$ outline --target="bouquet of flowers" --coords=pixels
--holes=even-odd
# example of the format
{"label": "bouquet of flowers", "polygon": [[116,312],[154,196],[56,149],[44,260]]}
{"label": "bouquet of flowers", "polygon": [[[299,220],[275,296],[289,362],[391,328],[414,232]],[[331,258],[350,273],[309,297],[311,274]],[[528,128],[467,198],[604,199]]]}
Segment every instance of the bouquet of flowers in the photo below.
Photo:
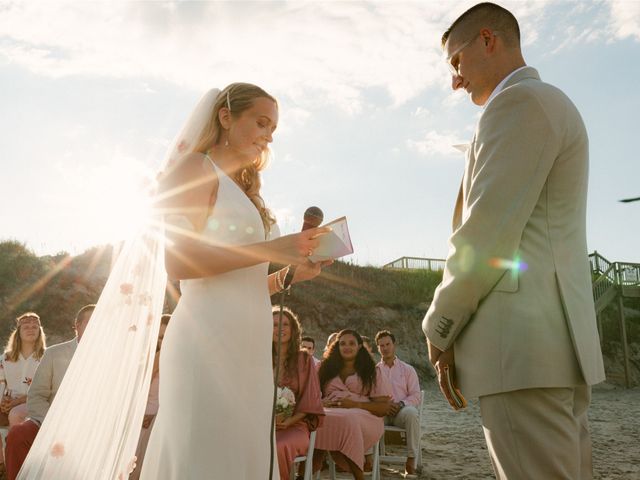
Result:
{"label": "bouquet of flowers", "polygon": [[293,392],[287,387],[277,387],[276,411],[276,415],[283,420],[291,416],[293,413],[295,405],[295,396]]}

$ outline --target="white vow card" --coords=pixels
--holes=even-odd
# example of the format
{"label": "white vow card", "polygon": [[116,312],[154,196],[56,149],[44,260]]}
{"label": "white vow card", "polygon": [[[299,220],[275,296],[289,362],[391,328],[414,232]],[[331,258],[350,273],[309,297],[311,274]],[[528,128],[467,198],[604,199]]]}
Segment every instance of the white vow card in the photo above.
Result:
{"label": "white vow card", "polygon": [[319,246],[309,258],[314,263],[320,261],[339,258],[346,255],[353,253],[353,248],[349,233],[346,217],[341,217],[323,226],[331,227],[332,231],[319,237]]}

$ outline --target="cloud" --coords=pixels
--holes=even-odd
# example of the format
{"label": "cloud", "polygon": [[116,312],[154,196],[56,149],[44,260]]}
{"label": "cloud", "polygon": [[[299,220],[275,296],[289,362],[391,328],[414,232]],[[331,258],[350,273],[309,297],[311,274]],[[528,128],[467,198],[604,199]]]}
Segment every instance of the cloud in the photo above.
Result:
{"label": "cloud", "polygon": [[359,113],[367,102],[362,93],[371,88],[384,88],[394,104],[401,104],[440,80],[434,67],[440,60],[438,41],[448,9],[447,5],[407,3],[236,2],[73,2],[69,3],[19,2],[4,6],[0,20],[0,57],[42,75],[53,77],[77,75],[123,78],[153,78],[165,80],[197,91],[243,79],[264,85],[278,95],[286,95],[306,109],[319,105],[336,105],[350,113]]}
{"label": "cloud", "polygon": [[407,140],[407,147],[411,150],[426,156],[434,155],[445,156],[449,156],[460,155],[460,151],[453,147],[455,145],[469,143],[469,140],[464,140],[459,137],[457,133],[450,131],[446,131],[442,133],[433,130],[426,133],[423,139],[419,140]]}
{"label": "cloud", "polygon": [[312,115],[311,111],[286,103],[280,102],[279,107],[279,117],[277,130],[279,135],[295,132],[299,127],[303,126]]}
{"label": "cloud", "polygon": [[636,1],[622,0],[612,0],[610,3],[612,25],[615,36],[620,39],[631,37],[640,42],[640,2]]}
{"label": "cloud", "polygon": [[[56,78],[74,75],[82,75],[113,78],[160,79],[198,92],[240,80],[258,83],[281,98],[286,97],[296,106],[306,110],[329,105],[354,115],[364,112],[368,104],[367,91],[382,88],[388,95],[393,106],[404,104],[430,88],[439,88],[445,76],[439,45],[442,32],[455,18],[477,1],[469,0],[461,3],[435,2],[134,2],[20,2],[5,4],[0,15],[0,58],[39,74]],[[524,33],[523,44],[528,45],[537,39],[548,9],[564,3],[545,0],[505,1],[518,18]],[[626,2],[614,2],[617,10],[635,8],[621,6]],[[634,31],[628,24],[623,31]]]}
{"label": "cloud", "polygon": [[[550,55],[555,55],[566,49],[585,44],[602,43],[610,43],[630,37],[640,41],[640,2],[625,0],[606,0],[604,1],[578,2],[549,2],[543,10],[538,10],[537,15],[528,15],[523,23],[522,29],[525,33],[524,44],[545,42],[541,45],[547,49]],[[519,19],[519,14],[523,13],[514,8],[514,12]],[[526,39],[528,31],[532,31],[530,38]]]}

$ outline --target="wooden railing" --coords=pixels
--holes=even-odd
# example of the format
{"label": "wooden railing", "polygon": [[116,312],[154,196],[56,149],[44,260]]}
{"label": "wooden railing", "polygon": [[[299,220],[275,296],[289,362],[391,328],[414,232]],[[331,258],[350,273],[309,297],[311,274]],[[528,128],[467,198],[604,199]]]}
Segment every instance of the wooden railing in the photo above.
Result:
{"label": "wooden railing", "polygon": [[640,286],[640,264],[636,263],[620,262],[611,262],[597,252],[588,255],[591,266],[593,285],[593,294],[597,313],[601,311],[610,303],[615,300],[618,294],[624,295],[636,296],[639,294]]}
{"label": "wooden railing", "polygon": [[610,262],[596,252],[589,255],[593,282],[593,294],[598,323],[598,330],[602,342],[604,332],[600,313],[610,304],[617,300],[618,307],[620,338],[623,352],[624,382],[628,389],[631,385],[630,360],[630,351],[627,339],[627,330],[626,326],[624,302],[625,297],[640,297],[640,263]]}
{"label": "wooden railing", "polygon": [[[616,262],[611,262],[596,251],[588,256],[593,276],[594,294],[596,290],[601,294],[605,292],[608,287],[621,285],[640,286],[640,263]],[[434,271],[440,271],[444,269],[445,263],[445,259],[403,256],[395,260],[384,265],[382,268],[402,269],[424,269]]]}
{"label": "wooden railing", "polygon": [[611,264],[605,272],[604,272],[593,281],[593,293],[595,301],[604,296],[609,289],[614,288],[617,284],[617,279],[615,278],[617,273],[615,264]]}
{"label": "wooden railing", "polygon": [[[640,288],[640,264],[624,262],[611,262],[596,251],[588,255],[592,273],[594,299],[598,312],[614,299],[619,289],[623,287]],[[433,271],[444,271],[445,260],[432,258],[404,256],[384,265],[383,268],[390,269],[423,269]]]}
{"label": "wooden railing", "polygon": [[440,259],[417,257],[401,257],[383,266],[382,268],[393,269],[423,269],[433,271],[440,271],[444,270],[445,261],[444,259]]}
{"label": "wooden railing", "polygon": [[588,255],[591,266],[591,271],[594,273],[602,274],[603,272],[608,271],[612,263],[596,251]]}
{"label": "wooden railing", "polygon": [[619,280],[622,285],[627,285],[636,286],[640,285],[640,264],[634,263],[627,263],[617,262],[619,274]]}

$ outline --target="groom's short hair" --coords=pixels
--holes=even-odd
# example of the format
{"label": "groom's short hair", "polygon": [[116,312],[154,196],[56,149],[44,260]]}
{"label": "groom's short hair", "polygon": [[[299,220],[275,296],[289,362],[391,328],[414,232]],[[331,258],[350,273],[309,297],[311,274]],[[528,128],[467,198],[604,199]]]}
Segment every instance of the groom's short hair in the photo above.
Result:
{"label": "groom's short hair", "polygon": [[455,29],[462,29],[466,32],[478,32],[483,28],[489,28],[500,33],[506,46],[511,47],[519,47],[520,43],[520,29],[516,18],[510,11],[496,4],[489,2],[484,2],[471,7],[456,19],[442,36],[441,43],[443,49],[451,33]]}

